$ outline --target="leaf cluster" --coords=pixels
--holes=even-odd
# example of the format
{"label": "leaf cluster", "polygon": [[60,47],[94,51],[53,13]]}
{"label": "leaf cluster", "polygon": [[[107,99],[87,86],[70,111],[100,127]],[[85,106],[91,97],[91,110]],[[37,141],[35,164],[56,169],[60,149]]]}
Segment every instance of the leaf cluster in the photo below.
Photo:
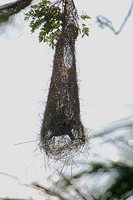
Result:
{"label": "leaf cluster", "polygon": [[[82,34],[82,38],[85,36],[89,36],[89,29],[86,24],[81,22],[81,26],[80,33]],[[83,22],[83,20],[86,21],[90,19],[91,19],[91,17],[85,14],[81,15],[80,17],[82,20]]]}
{"label": "leaf cluster", "polygon": [[31,18],[30,27],[31,27],[31,31],[32,33],[36,31],[38,29],[40,30],[39,35],[39,42],[45,41],[43,42],[49,43],[49,45],[53,47],[61,31],[61,28],[63,20],[63,14],[61,11],[60,7],[51,3],[49,0],[43,0],[43,1],[36,5],[33,5],[31,9],[26,15],[25,19],[27,20],[27,19]]}
{"label": "leaf cluster", "polygon": [[7,22],[9,19],[10,15],[6,14],[8,15],[0,14],[0,23]]}
{"label": "leaf cluster", "polygon": [[[32,33],[39,29],[39,42],[43,42],[42,41],[47,43],[53,48],[54,48],[59,36],[61,32],[64,21],[65,14],[64,11],[64,5],[62,0],[58,0],[54,3],[49,0],[42,0],[41,2],[37,4],[32,6],[30,11],[27,14],[26,12],[25,20],[31,19],[30,23],[31,31]],[[86,25],[85,23],[81,23],[81,27],[75,27],[74,32],[76,29],[77,35],[82,34],[82,37],[87,36],[89,36],[89,29]],[[85,21],[86,20],[90,19],[91,18],[87,15],[82,15],[81,14],[80,19]]]}

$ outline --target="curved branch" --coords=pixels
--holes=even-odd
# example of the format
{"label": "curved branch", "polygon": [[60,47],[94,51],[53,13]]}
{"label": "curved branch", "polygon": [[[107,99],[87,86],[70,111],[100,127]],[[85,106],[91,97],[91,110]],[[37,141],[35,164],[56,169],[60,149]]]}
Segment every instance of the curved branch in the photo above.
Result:
{"label": "curved branch", "polygon": [[117,35],[122,31],[128,20],[128,19],[130,16],[132,12],[133,8],[133,0],[127,14],[124,19],[121,25],[120,24],[120,28],[117,30],[116,31],[112,24],[112,22],[105,17],[100,15],[98,16],[97,17],[97,21],[99,24],[101,28],[107,27],[112,30],[115,35]]}
{"label": "curved branch", "polygon": [[34,0],[18,0],[15,2],[13,2],[0,6],[0,21],[5,20],[6,20],[11,16],[19,12],[24,9],[28,6],[30,5],[30,3]]}

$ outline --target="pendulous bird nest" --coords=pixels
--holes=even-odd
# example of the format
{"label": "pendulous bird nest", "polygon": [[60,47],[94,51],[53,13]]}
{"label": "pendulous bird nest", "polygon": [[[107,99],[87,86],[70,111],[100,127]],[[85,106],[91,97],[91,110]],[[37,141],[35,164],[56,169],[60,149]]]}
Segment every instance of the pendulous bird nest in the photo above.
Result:
{"label": "pendulous bird nest", "polygon": [[77,16],[76,9],[74,5],[72,0],[66,0],[64,11],[65,15],[65,18],[61,33],[56,45],[54,58],[53,65],[53,69],[49,91],[45,110],[43,118],[42,123],[40,138],[41,142],[41,146],[45,152],[49,156],[53,156],[56,158],[60,158],[68,155],[69,153],[78,149],[83,145],[84,145],[86,141],[85,130],[80,118],[80,109],[78,88],[77,79],[76,65],[75,52],[75,41],[77,37]]}

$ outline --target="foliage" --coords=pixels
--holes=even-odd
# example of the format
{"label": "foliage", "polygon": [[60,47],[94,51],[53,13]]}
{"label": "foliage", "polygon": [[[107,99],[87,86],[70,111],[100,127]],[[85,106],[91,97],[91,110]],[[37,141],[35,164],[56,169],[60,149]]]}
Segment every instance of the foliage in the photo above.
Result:
{"label": "foliage", "polygon": [[[133,167],[129,166],[125,164],[119,163],[113,163],[109,166],[107,166],[104,164],[97,163],[93,165],[92,166],[92,171],[90,172],[96,173],[96,174],[100,172],[100,173],[102,172],[104,174],[109,172],[110,173],[112,172],[110,171],[115,171],[117,175],[116,175],[115,179],[108,189],[97,198],[95,199],[100,200],[118,200],[122,199],[124,200],[128,197],[132,195],[133,195],[132,189],[133,185]],[[96,168],[97,165],[97,170]]]}
{"label": "foliage", "polygon": [[117,199],[124,198],[122,199],[126,198],[127,195],[128,197],[128,193],[133,195],[132,189],[133,185],[133,167],[128,166],[123,164],[119,164],[115,163],[117,164],[112,165],[112,169],[114,166],[114,168],[117,172],[117,177],[113,184],[107,189],[106,193],[101,196],[107,196],[109,194],[110,196],[105,199],[111,199],[113,200],[114,198]]}
{"label": "foliage", "polygon": [[[75,195],[76,197],[77,195],[79,200],[85,199],[84,200],[92,199],[90,200],[125,200],[129,197],[133,195],[132,186],[133,188],[133,168],[123,164],[119,163],[112,164],[111,166],[106,166],[105,164],[101,163],[93,163],[91,164],[92,170],[84,171],[70,178],[69,178],[62,176],[62,179],[59,185],[58,183],[54,183],[54,187],[58,186],[59,187],[56,193],[60,200],[60,195],[63,193],[69,193],[69,199],[75,199]],[[88,176],[88,180],[89,180],[89,176],[97,176],[98,178],[98,174],[101,174],[101,180],[106,173],[110,173],[111,176],[112,171],[118,172],[117,173],[117,175],[115,179],[111,185],[106,191],[101,193],[101,192],[96,191],[95,186],[94,186],[93,190],[89,193],[88,191],[83,189],[84,187],[85,189],[86,184],[82,187],[80,183],[84,178]],[[53,189],[47,189],[43,186],[43,191],[50,191],[47,193],[53,196]],[[79,188],[76,186],[76,182],[78,182],[80,187]],[[73,191],[73,195],[68,191]],[[95,184],[90,181],[90,184]],[[65,196],[64,194],[64,198],[65,200]]]}
{"label": "foliage", "polygon": [[[27,20],[30,18],[31,18],[30,27],[31,27],[31,31],[32,33],[39,29],[40,30],[39,35],[39,42],[43,42],[41,41],[48,43],[53,49],[61,32],[64,21],[65,16],[64,9],[64,1],[62,0],[58,0],[54,3],[49,0],[42,0],[41,2],[37,4],[32,6],[31,9],[26,15],[25,19]],[[78,35],[82,33],[82,37],[87,36],[89,36],[89,29],[85,23],[90,17],[88,15],[84,14],[79,17],[82,22],[80,27],[79,24],[76,28],[78,29]],[[82,23],[83,22],[84,21],[84,23]]]}
{"label": "foliage", "polygon": [[8,21],[10,16],[8,15],[4,16],[6,15],[1,15],[0,18],[0,23],[7,22]]}
{"label": "foliage", "polygon": [[[98,138],[102,139],[103,145],[106,143],[111,144],[118,150],[119,160],[114,162],[114,161],[106,159],[107,160],[103,160],[99,152],[98,156],[101,160],[90,161],[89,163],[86,163],[86,169],[71,176],[66,175],[62,175],[62,179],[58,182],[53,182],[54,193],[52,188],[47,189],[43,186],[43,192],[48,190],[48,194],[54,195],[55,192],[59,199],[66,199],[69,193],[69,199],[73,200],[74,199],[83,200],[81,199],[88,200],[125,200],[129,198],[129,197],[133,198],[133,151],[132,153],[133,147],[133,141],[132,137],[133,127],[133,118],[129,117],[113,123],[103,129],[98,131],[94,136],[93,139]],[[103,181],[105,177],[109,177],[105,182]],[[61,193],[64,198],[60,198]],[[100,144],[101,148],[103,146]],[[94,158],[94,155],[91,156]],[[96,152],[95,155],[96,157]]]}
{"label": "foliage", "polygon": [[[47,194],[50,200],[55,197],[60,200],[67,200],[71,199],[72,200],[76,199],[81,200],[124,200],[133,198],[133,138],[132,134],[133,132],[133,117],[129,117],[116,122],[115,122],[94,134],[92,139],[98,138],[102,139],[103,145],[105,142],[111,144],[120,152],[120,156],[118,161],[107,160],[103,160],[99,152],[98,154],[99,160],[87,162],[85,169],[69,176],[64,174],[62,174],[58,182],[53,181],[53,187],[48,188],[37,183],[33,183],[26,186],[36,189],[37,191],[41,191],[44,196]],[[102,182],[107,175],[109,179],[105,182]],[[101,143],[99,147],[102,147]],[[91,156],[94,157],[94,155]]]}

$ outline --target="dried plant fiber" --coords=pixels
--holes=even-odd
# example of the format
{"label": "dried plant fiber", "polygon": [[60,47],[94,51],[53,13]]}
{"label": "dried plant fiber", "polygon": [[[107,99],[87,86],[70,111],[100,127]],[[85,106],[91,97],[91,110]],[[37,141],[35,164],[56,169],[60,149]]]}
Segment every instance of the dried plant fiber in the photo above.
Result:
{"label": "dried plant fiber", "polygon": [[81,147],[85,142],[86,140],[84,128],[80,119],[80,112],[79,97],[77,79],[76,65],[75,52],[75,41],[77,37],[75,27],[77,27],[77,13],[76,9],[72,0],[66,0],[64,9],[65,17],[64,23],[62,29],[62,31],[59,37],[55,48],[55,52],[53,64],[53,69],[49,91],[45,110],[42,122],[41,133],[41,146],[48,156],[53,156],[59,158],[64,157],[62,156],[67,156],[69,152]]}

